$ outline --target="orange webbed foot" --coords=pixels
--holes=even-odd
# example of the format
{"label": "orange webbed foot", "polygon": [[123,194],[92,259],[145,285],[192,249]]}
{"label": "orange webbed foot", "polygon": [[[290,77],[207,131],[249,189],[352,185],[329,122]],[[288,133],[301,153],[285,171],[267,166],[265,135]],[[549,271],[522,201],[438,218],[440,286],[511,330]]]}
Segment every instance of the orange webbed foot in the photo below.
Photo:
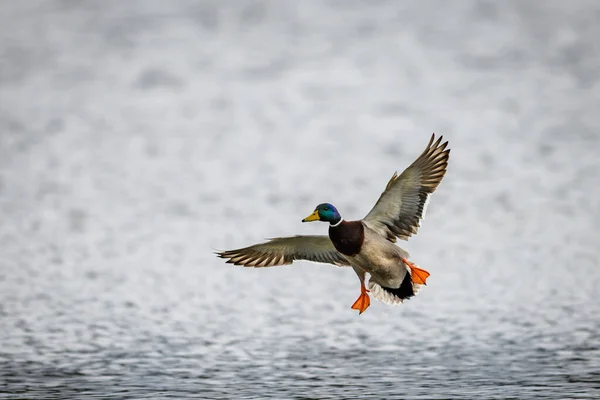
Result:
{"label": "orange webbed foot", "polygon": [[370,298],[368,294],[367,293],[369,292],[365,287],[364,285],[361,285],[361,294],[351,307],[351,308],[359,311],[359,315],[363,313],[370,305]]}
{"label": "orange webbed foot", "polygon": [[418,267],[413,263],[402,257],[402,261],[411,269],[411,275],[413,283],[417,284],[426,285],[426,280],[430,275],[430,273],[425,270]]}
{"label": "orange webbed foot", "polygon": [[365,293],[362,293],[352,306],[351,308],[359,311],[359,315],[363,313],[370,305],[370,299],[369,295]]}

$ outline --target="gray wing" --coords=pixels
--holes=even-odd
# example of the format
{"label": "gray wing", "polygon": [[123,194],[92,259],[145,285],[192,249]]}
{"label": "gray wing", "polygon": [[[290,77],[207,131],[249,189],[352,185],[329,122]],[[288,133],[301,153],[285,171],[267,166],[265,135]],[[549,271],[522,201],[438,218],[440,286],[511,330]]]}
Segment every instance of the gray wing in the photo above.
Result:
{"label": "gray wing", "polygon": [[305,260],[322,263],[327,263],[339,266],[348,266],[350,265],[344,256],[336,250],[328,236],[300,236],[277,238],[271,239],[267,242],[254,245],[239,249],[220,252],[216,253],[218,257],[228,259],[227,263],[252,267],[266,267],[291,264],[295,260]]}
{"label": "gray wing", "polygon": [[433,134],[426,149],[400,176],[395,172],[376,204],[363,220],[366,225],[392,242],[396,242],[397,237],[404,240],[417,233],[421,220],[424,216],[429,196],[435,191],[445,174],[448,163],[450,149],[446,149],[448,142],[441,143],[442,135],[434,144],[435,134]]}

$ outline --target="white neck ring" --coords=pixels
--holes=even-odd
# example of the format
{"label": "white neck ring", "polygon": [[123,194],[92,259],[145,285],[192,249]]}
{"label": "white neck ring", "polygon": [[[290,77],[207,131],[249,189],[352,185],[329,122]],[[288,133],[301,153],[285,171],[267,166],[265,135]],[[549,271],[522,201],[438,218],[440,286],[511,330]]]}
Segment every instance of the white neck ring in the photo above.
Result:
{"label": "white neck ring", "polygon": [[332,224],[331,227],[335,227],[339,225],[340,225],[343,220],[344,219],[340,219],[336,224]]}

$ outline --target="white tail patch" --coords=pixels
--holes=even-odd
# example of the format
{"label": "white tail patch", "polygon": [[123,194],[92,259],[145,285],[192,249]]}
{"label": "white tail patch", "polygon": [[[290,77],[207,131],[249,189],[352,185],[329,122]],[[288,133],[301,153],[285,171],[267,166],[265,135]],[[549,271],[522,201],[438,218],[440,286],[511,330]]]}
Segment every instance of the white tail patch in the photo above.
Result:
{"label": "white tail patch", "polygon": [[370,296],[379,301],[389,305],[400,305],[404,302],[399,297],[385,290],[378,284],[369,280],[369,291]]}
{"label": "white tail patch", "polygon": [[[381,286],[377,283],[369,280],[368,287],[370,292],[369,293],[373,298],[379,301],[389,305],[400,305],[403,303],[403,299],[392,293],[386,290]],[[420,290],[423,285],[412,282],[412,285],[414,296],[416,296]],[[412,276],[410,268],[407,269],[408,274]]]}

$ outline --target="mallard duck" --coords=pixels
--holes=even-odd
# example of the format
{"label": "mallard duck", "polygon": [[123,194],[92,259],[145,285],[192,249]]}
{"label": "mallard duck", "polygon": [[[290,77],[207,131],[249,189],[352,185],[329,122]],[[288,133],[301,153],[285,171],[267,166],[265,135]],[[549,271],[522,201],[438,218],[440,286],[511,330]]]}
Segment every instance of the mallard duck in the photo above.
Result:
{"label": "mallard duck", "polygon": [[[397,305],[414,296],[431,274],[408,259],[409,253],[395,244],[398,238],[406,240],[417,232],[425,213],[430,195],[435,191],[445,174],[449,158],[450,149],[446,149],[448,142],[441,143],[443,135],[436,140],[433,134],[425,150],[401,175],[394,173],[375,205],[362,220],[345,221],[338,210],[330,203],[319,204],[302,222],[322,221],[329,223],[328,236],[322,235],[283,237],[273,238],[266,242],[239,249],[217,252],[218,257],[228,259],[227,263],[249,267],[267,267],[291,264],[296,259],[352,267],[360,281],[360,295],[351,307],[361,314],[370,306],[369,294],[379,301],[392,305]],[[366,272],[370,275],[367,289],[365,285]]]}

